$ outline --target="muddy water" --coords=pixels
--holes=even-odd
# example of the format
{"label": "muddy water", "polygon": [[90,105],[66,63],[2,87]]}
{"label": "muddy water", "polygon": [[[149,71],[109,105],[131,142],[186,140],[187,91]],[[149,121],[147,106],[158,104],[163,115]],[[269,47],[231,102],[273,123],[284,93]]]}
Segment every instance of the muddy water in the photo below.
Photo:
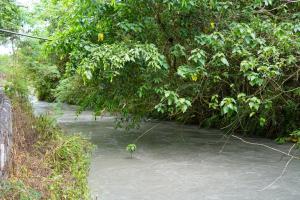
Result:
{"label": "muddy water", "polygon": [[[98,118],[96,122],[90,112],[85,112],[77,118],[75,112],[75,107],[64,105],[61,113],[58,117],[58,121],[65,131],[71,134],[76,132],[80,132],[91,140],[97,147],[93,155],[89,179],[90,188],[94,199],[105,200],[207,200],[295,200],[300,199],[300,161],[294,160],[289,164],[287,171],[281,179],[267,189],[260,191],[280,175],[289,157],[283,157],[278,153],[263,147],[249,145],[233,138],[229,140],[222,153],[218,153],[224,143],[221,132],[214,130],[199,129],[194,126],[185,126],[169,122],[151,123],[143,124],[141,129],[127,133],[123,130],[114,130],[114,119],[110,117]],[[126,145],[136,139],[139,135],[153,126],[157,126],[137,142],[137,151],[132,159],[125,149]],[[49,112],[55,115],[55,107],[51,104],[43,102],[33,101],[34,108],[37,113]],[[287,152],[291,144],[278,146],[271,140],[247,138],[248,141],[261,143],[273,146]]]}

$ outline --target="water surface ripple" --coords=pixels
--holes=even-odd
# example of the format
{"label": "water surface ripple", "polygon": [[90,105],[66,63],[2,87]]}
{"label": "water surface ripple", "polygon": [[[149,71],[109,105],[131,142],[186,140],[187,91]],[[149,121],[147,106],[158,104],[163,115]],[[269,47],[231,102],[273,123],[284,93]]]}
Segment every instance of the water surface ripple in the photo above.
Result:
{"label": "water surface ripple", "polygon": [[[232,200],[295,200],[300,199],[300,160],[293,160],[288,167],[287,171],[283,177],[271,187],[263,191],[259,191],[279,176],[289,158],[283,157],[278,153],[266,148],[246,144],[236,139],[232,138],[225,147],[223,153],[218,153],[223,145],[221,132],[214,130],[199,129],[194,126],[186,126],[168,122],[162,122],[148,134],[140,139],[137,144],[138,149],[133,158],[125,151],[125,147],[146,130],[152,127],[156,123],[147,123],[142,125],[141,129],[127,133],[123,130],[114,130],[114,119],[108,116],[99,118],[95,122],[91,112],[85,112],[76,119],[75,106],[63,105],[62,114],[58,116],[58,120],[63,129],[69,134],[80,132],[90,139],[97,147],[93,155],[92,160],[89,181],[91,192],[94,198],[98,195],[98,200]],[[33,101],[33,105],[36,113],[55,112],[55,107],[51,104],[45,102]],[[291,144],[283,145],[277,145],[272,141],[265,139],[246,138],[252,142],[257,142],[269,145],[287,152]]]}

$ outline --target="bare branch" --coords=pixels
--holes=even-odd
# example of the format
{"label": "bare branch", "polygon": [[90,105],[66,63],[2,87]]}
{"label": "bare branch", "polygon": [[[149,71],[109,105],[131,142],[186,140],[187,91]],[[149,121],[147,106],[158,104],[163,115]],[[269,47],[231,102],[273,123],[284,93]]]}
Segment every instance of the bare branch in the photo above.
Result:
{"label": "bare branch", "polygon": [[[286,163],[281,173],[275,180],[265,187],[262,189],[257,191],[263,191],[269,188],[273,185],[284,175],[286,171],[288,166],[294,158],[292,155],[290,158]],[[296,144],[292,145],[292,146],[289,151],[288,153],[289,155],[291,151],[295,146]]]}
{"label": "bare branch", "polygon": [[275,148],[269,146],[264,144],[259,143],[255,143],[247,141],[242,138],[239,137],[235,135],[232,135],[230,136],[240,140],[245,143],[248,144],[253,145],[262,146],[264,147],[272,150],[287,156],[291,157],[295,159],[299,159],[300,161],[300,157],[294,156],[290,154],[290,152],[294,146],[296,144],[294,144],[287,154],[286,152],[285,152]]}

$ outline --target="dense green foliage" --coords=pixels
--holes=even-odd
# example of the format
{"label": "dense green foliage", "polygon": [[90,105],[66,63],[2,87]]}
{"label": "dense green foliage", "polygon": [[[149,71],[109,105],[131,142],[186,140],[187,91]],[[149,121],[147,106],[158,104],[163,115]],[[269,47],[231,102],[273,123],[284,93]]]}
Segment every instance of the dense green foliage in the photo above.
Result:
{"label": "dense green foliage", "polygon": [[53,90],[57,87],[60,76],[60,74],[55,65],[51,64],[50,59],[44,56],[42,48],[42,44],[38,41],[34,40],[27,40],[21,41],[18,45],[19,49],[16,55],[18,59],[18,63],[24,67],[28,79],[30,79],[35,88],[36,94],[39,100],[53,101],[55,99]]}
{"label": "dense green foliage", "polygon": [[48,55],[57,66],[60,82],[54,87],[57,99],[81,105],[83,109],[90,108],[97,114],[104,112],[118,113],[123,115],[122,119],[133,122],[146,116],[153,116],[179,120],[184,122],[197,123],[203,126],[216,127],[226,126],[229,131],[239,131],[269,136],[287,135],[299,128],[300,120],[299,58],[300,54],[300,1],[246,0],[232,1],[202,0],[122,0],[118,1],[92,0],[73,0],[51,1],[44,0],[45,10],[41,12],[41,18],[47,21],[47,28],[52,40],[45,45]]}
{"label": "dense green foliage", "polygon": [[[36,17],[29,22],[35,30],[31,33],[49,37],[50,41],[23,40],[18,42],[18,50],[15,58],[25,69],[22,73],[27,74],[33,84],[40,99],[51,101],[55,100],[80,105],[82,110],[91,108],[97,116],[105,112],[116,114],[127,125],[134,125],[145,117],[151,117],[181,121],[185,123],[195,123],[201,126],[225,128],[225,133],[238,132],[244,134],[254,134],[269,137],[277,137],[277,143],[283,143],[288,141],[300,143],[300,83],[299,79],[300,67],[300,2],[285,0],[116,0],[42,0],[33,13]],[[45,161],[51,169],[49,189],[52,199],[77,199],[88,198],[88,189],[86,183],[90,148],[85,140],[76,136],[64,136],[51,119],[43,117],[36,119],[35,128],[40,132],[35,148],[45,155]],[[19,8],[10,1],[1,1],[0,9],[7,9],[0,13],[0,28],[16,30],[20,23]],[[16,79],[5,88],[12,94],[17,93],[18,98],[27,99],[27,86],[22,79]],[[22,183],[16,182],[5,186],[7,192],[23,195],[20,191],[39,197],[38,193]],[[135,144],[129,144],[126,149],[132,154],[136,149]]]}
{"label": "dense green foliage", "polygon": [[[0,27],[1,29],[5,29],[13,31],[15,31],[19,29],[21,24],[21,12],[19,7],[15,4],[15,0],[0,0]],[[7,39],[7,37],[8,36],[0,32],[0,41],[6,39]],[[7,36],[5,37],[2,36]]]}

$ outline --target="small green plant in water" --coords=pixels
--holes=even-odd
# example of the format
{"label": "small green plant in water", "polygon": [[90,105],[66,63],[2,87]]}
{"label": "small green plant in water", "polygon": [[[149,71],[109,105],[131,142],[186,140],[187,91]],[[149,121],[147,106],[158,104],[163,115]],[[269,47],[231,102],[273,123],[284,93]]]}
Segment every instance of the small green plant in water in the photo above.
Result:
{"label": "small green plant in water", "polygon": [[131,158],[133,158],[133,154],[136,150],[137,148],[135,144],[128,144],[126,148],[127,151],[130,152]]}

